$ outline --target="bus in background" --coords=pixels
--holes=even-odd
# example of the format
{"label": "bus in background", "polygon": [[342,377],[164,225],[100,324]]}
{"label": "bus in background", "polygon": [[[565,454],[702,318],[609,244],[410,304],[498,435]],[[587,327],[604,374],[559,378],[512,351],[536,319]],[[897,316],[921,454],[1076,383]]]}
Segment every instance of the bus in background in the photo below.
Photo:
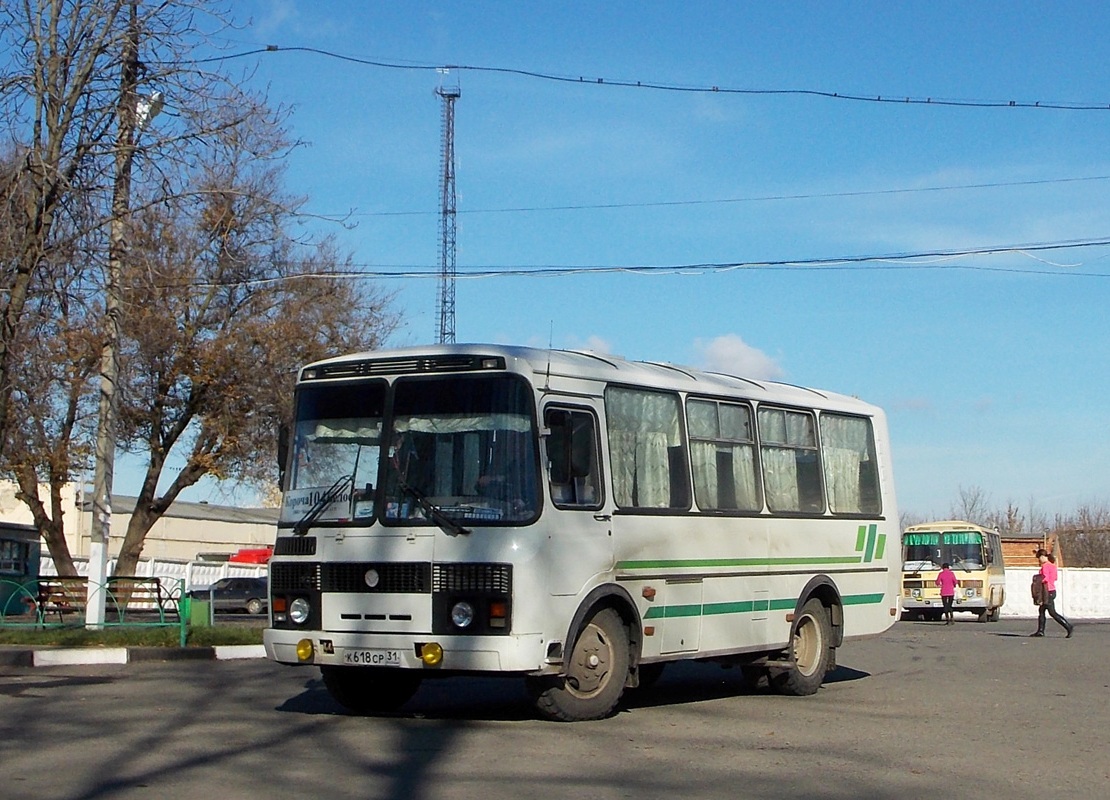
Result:
{"label": "bus in background", "polygon": [[907,527],[903,535],[903,582],[902,599],[903,619],[942,619],[942,601],[936,579],[944,563],[948,563],[959,580],[953,606],[954,610],[976,613],[980,622],[998,621],[1005,598],[1005,575],[1000,536],[999,532],[962,521],[942,521]]}
{"label": "bus in background", "polygon": [[398,709],[424,680],[455,675],[502,675],[523,679],[540,714],[556,720],[596,719],[609,715],[625,689],[647,685],[672,661],[715,660],[788,695],[810,695],[820,688],[842,642],[884,631],[897,619],[899,582],[898,522],[885,417],[880,409],[849,396],[601,354],[500,346],[444,344],[335,358],[305,366],[299,374],[292,430],[283,441],[283,503],[270,571],[271,617],[263,638],[268,656],[283,664],[317,667],[332,698],[356,714]]}

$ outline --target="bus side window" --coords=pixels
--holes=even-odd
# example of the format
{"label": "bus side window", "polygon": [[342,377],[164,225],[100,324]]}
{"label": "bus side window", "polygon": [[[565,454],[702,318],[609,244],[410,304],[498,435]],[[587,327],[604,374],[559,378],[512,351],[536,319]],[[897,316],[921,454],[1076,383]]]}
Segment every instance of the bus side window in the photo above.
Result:
{"label": "bus side window", "polygon": [[601,496],[597,446],[597,431],[595,417],[590,412],[548,407],[545,413],[545,425],[549,431],[546,441],[546,446],[551,496],[555,506],[563,508],[599,508]]}

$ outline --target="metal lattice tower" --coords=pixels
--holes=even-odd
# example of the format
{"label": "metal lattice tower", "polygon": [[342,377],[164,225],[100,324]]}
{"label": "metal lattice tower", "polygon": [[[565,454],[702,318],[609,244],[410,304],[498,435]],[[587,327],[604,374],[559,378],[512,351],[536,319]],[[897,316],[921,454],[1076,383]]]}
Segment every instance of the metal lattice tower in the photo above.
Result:
{"label": "metal lattice tower", "polygon": [[438,343],[455,343],[455,287],[456,265],[456,198],[454,132],[454,104],[460,95],[459,87],[441,87],[435,91],[443,100],[442,120],[441,179],[440,263],[441,270],[437,301],[438,314],[436,335]]}

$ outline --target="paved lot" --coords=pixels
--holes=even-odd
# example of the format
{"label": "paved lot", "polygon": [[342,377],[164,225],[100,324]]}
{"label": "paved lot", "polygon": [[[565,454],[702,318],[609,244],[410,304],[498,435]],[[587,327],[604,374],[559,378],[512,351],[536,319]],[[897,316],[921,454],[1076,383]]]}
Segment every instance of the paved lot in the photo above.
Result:
{"label": "paved lot", "polygon": [[326,695],[315,670],[280,667],[265,661],[137,663],[125,665],[0,669],[0,795],[8,800],[70,798],[436,798],[803,798],[1084,798],[1106,795],[1110,774],[1110,750],[1105,739],[1110,723],[1110,624],[1081,623],[1072,641],[1054,627],[1048,639],[1029,639],[1030,621],[1010,620],[986,626],[967,620],[952,626],[901,622],[881,638],[847,644],[829,683],[813,698],[785,698],[743,688],[738,673],[703,664],[671,668],[655,688],[627,700],[619,714],[606,721],[568,725],[536,720],[518,681],[453,679],[425,685],[401,715],[371,718],[345,717]]}

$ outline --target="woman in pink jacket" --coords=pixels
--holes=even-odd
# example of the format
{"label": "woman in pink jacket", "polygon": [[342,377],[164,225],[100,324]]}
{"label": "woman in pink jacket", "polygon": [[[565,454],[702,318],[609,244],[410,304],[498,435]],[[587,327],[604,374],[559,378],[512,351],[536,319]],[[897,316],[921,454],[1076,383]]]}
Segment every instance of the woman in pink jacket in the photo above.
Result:
{"label": "woman in pink jacket", "polygon": [[1050,560],[1048,552],[1043,549],[1039,549],[1036,554],[1041,565],[1039,573],[1044,584],[1044,600],[1039,608],[1038,629],[1030,636],[1043,638],[1045,629],[1046,613],[1067,630],[1066,638],[1071,638],[1075,627],[1063,616],[1056,611],[1054,604],[1057,595],[1056,586],[1058,571],[1054,562]]}
{"label": "woman in pink jacket", "polygon": [[949,563],[944,563],[934,583],[939,586],[943,607],[943,613],[946,625],[954,624],[953,604],[958,581],[957,577],[951,569]]}

